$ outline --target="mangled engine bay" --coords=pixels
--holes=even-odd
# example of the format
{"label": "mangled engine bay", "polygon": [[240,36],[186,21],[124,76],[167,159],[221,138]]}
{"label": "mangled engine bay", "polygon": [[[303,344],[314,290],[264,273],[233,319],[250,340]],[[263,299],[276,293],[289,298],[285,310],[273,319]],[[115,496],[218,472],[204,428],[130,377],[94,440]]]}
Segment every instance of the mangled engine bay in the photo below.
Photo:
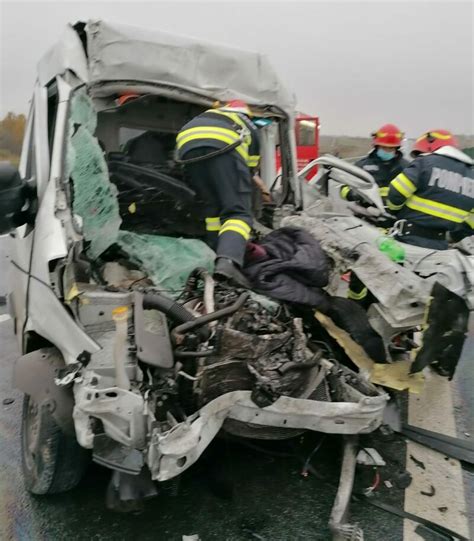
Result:
{"label": "mangled engine bay", "polygon": [[[138,474],[145,461],[157,481],[172,478],[195,461],[221,428],[238,436],[266,439],[293,437],[304,430],[346,434],[370,432],[381,423],[386,396],[349,369],[328,358],[328,350],[309,340],[301,318],[294,317],[287,307],[260,296],[218,284],[203,270],[198,270],[191,277],[178,304],[152,289],[103,293],[78,286],[80,293],[72,303],[87,331],[104,349],[89,360],[75,386],[76,401],[74,414],[77,434],[82,446],[93,447],[97,461],[119,470]],[[127,321],[127,334],[120,334],[116,308],[133,314]],[[93,324],[94,315],[101,314]],[[136,449],[143,453],[139,458]]]}

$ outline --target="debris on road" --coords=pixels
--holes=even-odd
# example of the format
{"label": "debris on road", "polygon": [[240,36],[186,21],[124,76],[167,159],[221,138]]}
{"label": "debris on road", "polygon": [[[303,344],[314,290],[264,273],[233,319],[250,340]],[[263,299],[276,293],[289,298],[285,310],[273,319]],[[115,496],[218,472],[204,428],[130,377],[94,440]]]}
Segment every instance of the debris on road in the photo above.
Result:
{"label": "debris on road", "polygon": [[424,470],[426,469],[425,464],[421,461],[416,458],[412,455],[410,453],[409,457],[414,463],[416,466]]}
{"label": "debris on road", "polygon": [[428,491],[420,491],[420,495],[421,494],[425,496],[432,497],[436,494],[436,490],[434,486],[432,485],[430,485],[430,490]]}

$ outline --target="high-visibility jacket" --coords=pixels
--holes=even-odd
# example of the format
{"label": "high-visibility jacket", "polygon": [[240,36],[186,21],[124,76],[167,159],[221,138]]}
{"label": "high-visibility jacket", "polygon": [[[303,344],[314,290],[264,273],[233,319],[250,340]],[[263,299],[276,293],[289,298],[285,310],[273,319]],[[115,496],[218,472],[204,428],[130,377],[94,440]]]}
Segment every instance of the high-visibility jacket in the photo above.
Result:
{"label": "high-visibility jacket", "polygon": [[390,183],[387,203],[389,210],[395,214],[398,219],[405,219],[409,222],[427,228],[449,231],[454,231],[461,225],[474,228],[474,184],[472,160],[462,152],[452,147],[445,147],[430,154],[420,155],[401,173]]}
{"label": "high-visibility jacket", "polygon": [[[398,151],[393,159],[386,161],[381,160],[377,155],[375,148],[369,154],[355,163],[356,166],[360,167],[372,175],[379,188],[379,192],[384,202],[388,194],[390,182],[409,165],[408,161],[404,159],[402,153]],[[349,201],[357,200],[357,198],[349,186],[341,186],[340,191],[341,197]]]}
{"label": "high-visibility jacket", "polygon": [[191,149],[206,147],[220,149],[240,141],[239,145],[232,151],[243,160],[249,168],[257,168],[259,161],[259,143],[258,130],[246,115],[240,113],[225,111],[221,109],[210,109],[192,119],[182,128],[177,137],[178,158],[183,159]]}

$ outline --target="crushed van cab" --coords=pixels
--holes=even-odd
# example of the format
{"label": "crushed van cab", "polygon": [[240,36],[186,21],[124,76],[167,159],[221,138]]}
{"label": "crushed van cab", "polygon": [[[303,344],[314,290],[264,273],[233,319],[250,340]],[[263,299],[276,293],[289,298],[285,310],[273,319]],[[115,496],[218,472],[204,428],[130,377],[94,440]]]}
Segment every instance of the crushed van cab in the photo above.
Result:
{"label": "crushed van cab", "polygon": [[[22,424],[23,470],[28,488],[37,495],[70,490],[80,481],[89,457],[114,471],[113,485],[118,501],[132,494],[154,494],[157,482],[173,479],[193,464],[221,429],[241,437],[272,439],[290,438],[306,430],[351,436],[375,430],[381,425],[387,394],[333,357],[331,336],[321,330],[314,313],[252,291],[213,281],[214,252],[203,242],[201,205],[175,160],[175,136],[188,120],[219,101],[241,98],[273,123],[261,131],[261,177],[273,194],[271,227],[275,227],[288,209],[301,207],[301,189],[296,174],[293,128],[293,101],[264,56],[169,35],[91,21],[67,27],[59,43],[39,61],[19,170],[2,172],[2,190],[11,195],[8,219],[1,229],[13,231],[12,286],[9,303],[22,356],[15,365],[15,383],[25,394]],[[339,499],[332,518],[334,528],[343,520],[354,475],[340,482],[345,496]],[[353,470],[354,443],[348,445],[345,467]],[[281,163],[281,176],[275,170],[277,144]]]}

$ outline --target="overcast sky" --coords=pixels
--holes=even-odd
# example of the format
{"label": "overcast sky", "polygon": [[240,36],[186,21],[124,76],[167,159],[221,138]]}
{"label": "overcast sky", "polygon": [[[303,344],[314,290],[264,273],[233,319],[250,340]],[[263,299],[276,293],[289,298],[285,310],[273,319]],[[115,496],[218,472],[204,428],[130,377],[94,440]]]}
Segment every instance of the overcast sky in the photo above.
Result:
{"label": "overcast sky", "polygon": [[178,1],[146,2],[1,2],[1,80],[0,113],[2,117],[7,111],[26,112],[35,77],[35,66],[40,56],[52,45],[66,23],[91,18],[102,18],[114,22],[164,30],[267,53],[278,72],[297,97],[299,110],[320,116],[323,134],[367,135],[385,121],[397,123],[411,137],[432,128],[446,128],[458,133],[472,134],[474,130],[473,3],[454,1],[346,1],[226,2]]}

